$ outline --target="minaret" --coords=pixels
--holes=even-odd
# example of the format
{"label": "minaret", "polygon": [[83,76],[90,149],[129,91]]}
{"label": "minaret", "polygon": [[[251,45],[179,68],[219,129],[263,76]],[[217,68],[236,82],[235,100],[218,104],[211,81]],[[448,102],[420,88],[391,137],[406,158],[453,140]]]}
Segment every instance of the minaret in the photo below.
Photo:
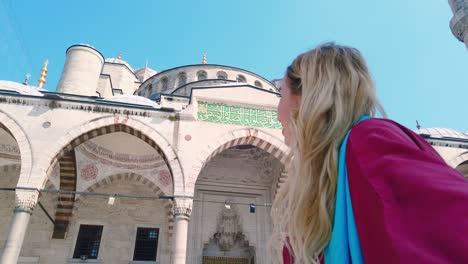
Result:
{"label": "minaret", "polygon": [[37,88],[38,90],[43,89],[43,87],[46,82],[46,76],[48,71],[47,68],[49,62],[47,59],[44,63],[44,66],[41,70],[40,78],[38,79],[38,83],[39,83]]}
{"label": "minaret", "polygon": [[449,0],[449,4],[451,8],[454,15],[450,22],[450,27],[452,32],[457,39],[465,43],[468,50],[468,0]]}
{"label": "minaret", "polygon": [[79,45],[74,45],[68,48],[66,52],[66,58],[64,68],[63,66],[61,77],[58,83],[56,90],[59,93],[73,94],[87,96],[95,96],[100,76],[104,62],[104,58],[102,54],[93,47],[85,44],[77,44]]}
{"label": "minaret", "polygon": [[206,52],[203,53],[202,64],[207,64],[206,53]]}

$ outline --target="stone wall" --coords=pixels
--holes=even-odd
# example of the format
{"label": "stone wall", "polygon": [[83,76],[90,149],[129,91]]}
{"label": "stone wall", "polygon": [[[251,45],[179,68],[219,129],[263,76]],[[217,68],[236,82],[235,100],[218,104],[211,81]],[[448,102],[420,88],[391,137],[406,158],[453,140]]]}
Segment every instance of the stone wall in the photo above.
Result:
{"label": "stone wall", "polygon": [[[168,235],[168,219],[167,212],[164,208],[162,201],[155,200],[127,198],[116,198],[114,205],[108,205],[108,197],[82,196],[75,205],[73,216],[65,239],[52,239],[53,225],[42,210],[37,206],[34,211],[29,224],[20,257],[39,258],[39,263],[50,264],[60,264],[67,263],[73,256],[80,224],[95,224],[104,226],[98,257],[104,263],[127,264],[131,261],[133,257],[136,232],[138,227],[153,227],[160,228],[157,253],[157,260],[161,263],[169,263],[171,246]],[[97,188],[95,192],[110,192],[145,195],[155,195],[141,182],[123,179],[115,180],[110,184]],[[0,203],[0,242],[3,247],[9,225],[12,217],[14,205],[14,193],[0,192],[0,197],[4,202]],[[48,212],[54,216],[58,195],[44,193],[40,200]],[[18,170],[7,177],[12,179],[19,174]],[[2,185],[10,183],[2,181]]]}
{"label": "stone wall", "polygon": [[[0,191],[0,252],[2,252],[12,218],[15,205],[15,193],[12,191]],[[15,187],[19,178],[20,170],[20,166],[12,166],[8,165],[6,166],[0,166],[0,187],[11,188]]]}

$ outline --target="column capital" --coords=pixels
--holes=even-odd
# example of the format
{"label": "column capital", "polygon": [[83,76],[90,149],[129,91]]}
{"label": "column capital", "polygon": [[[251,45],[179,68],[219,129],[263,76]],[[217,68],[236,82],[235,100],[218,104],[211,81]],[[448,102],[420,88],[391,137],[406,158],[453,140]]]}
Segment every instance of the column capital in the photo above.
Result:
{"label": "column capital", "polygon": [[189,198],[175,198],[174,201],[174,217],[179,218],[185,218],[189,219],[191,215],[193,202],[193,199]]}
{"label": "column capital", "polygon": [[38,202],[39,192],[35,190],[16,190],[15,197],[15,207],[14,211],[17,212],[25,212],[31,214],[32,214],[33,210],[37,203]]}

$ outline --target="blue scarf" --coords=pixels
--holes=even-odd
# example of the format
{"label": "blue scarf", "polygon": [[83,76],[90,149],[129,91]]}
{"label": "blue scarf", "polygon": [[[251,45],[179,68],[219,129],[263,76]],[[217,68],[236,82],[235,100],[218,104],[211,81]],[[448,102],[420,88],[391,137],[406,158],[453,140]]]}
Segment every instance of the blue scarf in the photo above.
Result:
{"label": "blue scarf", "polygon": [[[338,173],[337,188],[335,206],[335,211],[331,238],[327,246],[324,251],[325,264],[360,264],[364,263],[363,259],[362,252],[353,212],[348,181],[346,162],[346,147],[350,132],[348,131],[339,149],[338,166]],[[361,116],[357,123],[371,117],[368,116]]]}

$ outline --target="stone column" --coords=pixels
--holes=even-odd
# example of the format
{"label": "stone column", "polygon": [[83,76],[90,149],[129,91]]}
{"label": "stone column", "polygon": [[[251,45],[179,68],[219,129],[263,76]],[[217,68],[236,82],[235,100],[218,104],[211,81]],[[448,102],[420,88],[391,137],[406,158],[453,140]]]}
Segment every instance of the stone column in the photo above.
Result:
{"label": "stone column", "polygon": [[450,22],[450,27],[455,37],[462,42],[464,42],[468,50],[468,0],[449,0],[449,4],[451,8],[454,15]]}
{"label": "stone column", "polygon": [[174,212],[174,233],[173,237],[172,258],[172,264],[186,264],[187,245],[188,231],[188,226],[192,209],[193,200],[184,198],[182,199],[176,198],[174,201],[175,205]]}
{"label": "stone column", "polygon": [[17,263],[21,250],[23,242],[30,218],[33,210],[37,202],[38,198],[38,192],[36,191],[16,190],[16,205],[14,211],[13,220],[12,220],[7,238],[5,242],[3,251],[0,257],[0,263],[11,264]]}

